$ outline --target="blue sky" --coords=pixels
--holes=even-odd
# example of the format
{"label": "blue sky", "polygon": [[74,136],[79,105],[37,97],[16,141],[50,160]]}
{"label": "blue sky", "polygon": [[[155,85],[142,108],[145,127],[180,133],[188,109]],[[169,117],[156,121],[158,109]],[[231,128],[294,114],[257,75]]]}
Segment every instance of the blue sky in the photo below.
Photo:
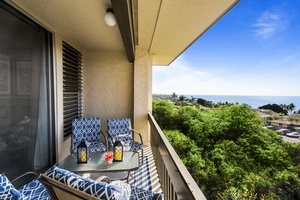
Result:
{"label": "blue sky", "polygon": [[238,4],[192,45],[169,66],[153,66],[153,94],[172,94],[174,91],[176,94],[197,95],[241,95],[286,96],[300,96],[300,0],[241,0]]}

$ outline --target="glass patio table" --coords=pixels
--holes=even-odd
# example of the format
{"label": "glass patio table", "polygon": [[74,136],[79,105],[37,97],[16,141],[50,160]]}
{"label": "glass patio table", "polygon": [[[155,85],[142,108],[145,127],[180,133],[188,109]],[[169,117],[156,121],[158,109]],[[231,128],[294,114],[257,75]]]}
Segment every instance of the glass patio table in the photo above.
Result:
{"label": "glass patio table", "polygon": [[114,180],[115,179],[128,179],[131,171],[135,171],[136,170],[140,167],[139,162],[139,153],[137,152],[123,152],[123,161],[119,162],[114,162],[111,164],[106,163],[104,159],[104,154],[107,152],[99,152],[95,153],[90,153],[90,158],[87,163],[83,163],[79,164],[77,162],[77,154],[75,153],[69,155],[57,166],[60,168],[65,169],[72,172],[81,174],[82,173],[103,173],[103,175],[106,175],[112,172],[124,172],[122,173],[117,173],[120,175],[114,176]]}

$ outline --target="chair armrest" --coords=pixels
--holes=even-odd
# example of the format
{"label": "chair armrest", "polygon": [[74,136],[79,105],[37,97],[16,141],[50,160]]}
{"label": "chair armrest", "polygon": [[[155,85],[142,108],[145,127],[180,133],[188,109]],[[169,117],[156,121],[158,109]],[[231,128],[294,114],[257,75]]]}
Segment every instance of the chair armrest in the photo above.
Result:
{"label": "chair armrest", "polygon": [[111,134],[110,135],[109,131],[106,131],[107,135],[109,138],[113,138]]}
{"label": "chair armrest", "polygon": [[104,181],[108,183],[110,183],[110,180],[108,176],[103,176],[105,175],[99,177],[94,181],[97,182]]}
{"label": "chair armrest", "polygon": [[158,193],[154,194],[154,196],[152,198],[152,200],[163,200],[164,199],[162,195]]}
{"label": "chair armrest", "polygon": [[[113,141],[113,138],[111,134],[110,135],[109,131],[106,131],[107,135],[107,140],[109,140],[110,137]],[[107,141],[107,142],[108,142],[109,141]]]}
{"label": "chair armrest", "polygon": [[121,138],[129,136],[129,134],[122,134],[118,135],[115,137],[112,136],[109,132],[110,131],[106,131],[109,139],[110,138],[111,138],[113,142],[120,139]]}
{"label": "chair armrest", "polygon": [[30,182],[38,177],[36,173],[34,172],[27,172],[23,174],[10,181],[14,186],[16,188],[18,188],[24,185],[29,182]]}
{"label": "chair armrest", "polygon": [[136,130],[132,129],[131,130],[132,132],[138,135],[140,139],[140,142],[143,146],[143,139],[141,134],[139,134],[141,133]]}
{"label": "chair armrest", "polygon": [[101,133],[104,137],[106,148],[108,151],[108,141],[106,136],[100,129],[100,135],[101,137]]}

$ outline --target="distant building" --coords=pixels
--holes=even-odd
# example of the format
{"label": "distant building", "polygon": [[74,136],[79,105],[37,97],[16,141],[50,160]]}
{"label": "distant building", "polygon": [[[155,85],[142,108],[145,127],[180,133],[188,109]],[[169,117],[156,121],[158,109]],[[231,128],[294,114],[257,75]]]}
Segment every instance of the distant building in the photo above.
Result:
{"label": "distant building", "polygon": [[271,120],[270,123],[271,126],[275,126],[279,128],[285,128],[289,129],[293,131],[299,131],[300,129],[300,114],[292,114],[294,115],[284,116],[282,118],[274,120]]}
{"label": "distant building", "polygon": [[271,121],[273,116],[278,116],[278,113],[275,112],[271,110],[267,109],[255,109],[256,113],[261,117],[266,125],[270,125],[270,121]]}
{"label": "distant building", "polygon": [[300,131],[300,114],[296,114],[285,116],[283,116],[278,119],[274,119],[275,116],[279,116],[277,115],[279,114],[271,110],[265,109],[255,109],[255,110],[257,113],[262,119],[267,126],[274,130],[284,128],[288,129],[292,131]]}

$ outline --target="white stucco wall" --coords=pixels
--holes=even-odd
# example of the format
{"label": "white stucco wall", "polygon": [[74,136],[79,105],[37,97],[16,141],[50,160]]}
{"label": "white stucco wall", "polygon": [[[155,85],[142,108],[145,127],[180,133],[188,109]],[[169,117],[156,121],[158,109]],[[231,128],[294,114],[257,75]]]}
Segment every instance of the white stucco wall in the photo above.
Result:
{"label": "white stucco wall", "polygon": [[101,118],[101,128],[104,133],[107,129],[107,119],[128,117],[132,118],[133,114],[133,64],[128,62],[126,55],[122,52],[112,51],[91,51],[87,53],[83,72],[84,82],[83,80],[84,88],[84,117],[89,117],[96,116]]}
{"label": "white stucco wall", "polygon": [[141,132],[145,145],[149,144],[149,129],[147,113],[151,111],[152,89],[152,67],[151,56],[146,52],[140,49],[137,50],[135,63],[129,63],[126,56],[123,52],[109,51],[86,51],[79,45],[74,42],[70,41],[57,33],[54,33],[55,51],[56,91],[57,117],[57,153],[59,163],[70,153],[71,138],[63,139],[63,96],[62,45],[62,41],[66,42],[82,53],[83,57],[83,117],[89,117],[96,116],[101,118],[101,128],[104,133],[107,129],[107,119],[116,118],[130,117],[135,129]]}
{"label": "white stucco wall", "polygon": [[135,53],[135,57],[136,57],[134,65],[134,128],[142,134],[144,145],[149,145],[150,141],[150,127],[148,121],[148,112],[152,112],[152,56],[146,51],[136,46]]}
{"label": "white stucco wall", "polygon": [[104,133],[107,129],[107,119],[130,117],[132,121],[133,128],[139,131],[143,137],[144,145],[148,145],[150,137],[149,135],[148,112],[151,112],[152,98],[152,58],[147,51],[137,48],[136,51],[136,58],[134,63],[129,63],[126,56],[123,52],[109,51],[91,51],[87,53],[83,72],[84,76],[84,117],[88,117],[97,116],[101,118],[101,128]]}

